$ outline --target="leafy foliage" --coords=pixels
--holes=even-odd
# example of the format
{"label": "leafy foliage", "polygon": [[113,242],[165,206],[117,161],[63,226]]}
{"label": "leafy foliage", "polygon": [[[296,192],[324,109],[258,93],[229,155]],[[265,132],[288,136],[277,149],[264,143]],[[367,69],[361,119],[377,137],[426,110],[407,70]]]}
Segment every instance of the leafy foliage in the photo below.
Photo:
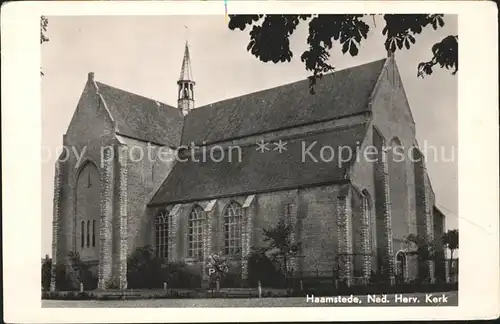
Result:
{"label": "leafy foliage", "polygon": [[285,282],[287,286],[290,275],[295,271],[289,267],[289,260],[293,257],[297,255],[300,247],[300,242],[293,242],[291,235],[294,230],[293,225],[288,219],[280,218],[276,226],[267,229],[263,229],[263,241],[268,244],[267,248],[265,250],[269,256],[271,261],[278,265],[279,271],[284,274]]}
{"label": "leafy foliage", "polygon": [[[49,38],[44,34],[47,32],[48,24],[49,21],[48,21],[47,17],[43,16],[41,16],[40,21],[40,44],[42,44],[49,41]],[[40,72],[43,77],[44,74],[41,70]]]}
{"label": "leafy foliage", "polygon": [[444,244],[450,251],[449,270],[450,279],[451,278],[453,277],[453,254],[455,250],[459,248],[459,236],[457,228],[452,230],[448,230],[445,234],[444,232],[442,239]]}
{"label": "leafy foliage", "polygon": [[293,230],[293,225],[287,220],[280,218],[276,226],[267,229],[263,229],[263,234],[264,236],[263,241],[268,243],[271,259],[281,263],[281,268],[284,272],[288,272],[288,260],[292,257],[296,255],[299,249],[299,243],[292,242],[291,235]]}
{"label": "leafy foliage", "polygon": [[169,288],[195,288],[200,286],[201,282],[201,276],[197,268],[192,269],[186,264],[182,262],[167,262],[157,257],[153,248],[149,246],[145,246],[136,249],[133,253],[129,255],[127,262],[127,275],[128,287],[133,289],[144,288],[148,289],[153,288],[162,288],[166,281]]}
{"label": "leafy foliage", "polygon": [[433,67],[438,64],[441,68],[445,67],[447,69],[454,69],[452,74],[456,74],[458,71],[458,36],[451,35],[446,37],[440,42],[433,45],[432,50],[433,56],[431,60],[427,62],[423,62],[418,65],[418,70],[417,75],[423,78],[426,74],[430,76],[433,72]]}
{"label": "leafy foliage", "polygon": [[98,278],[92,272],[88,264],[82,261],[78,252],[69,252],[69,258],[70,264],[72,271],[72,273],[78,284],[83,283],[84,289],[88,290],[97,288]]}
{"label": "leafy foliage", "polygon": [[62,291],[66,291],[70,290],[77,289],[76,285],[74,285],[70,278],[69,274],[67,272],[67,266],[61,263],[57,263],[56,265],[55,272],[56,289]]}
{"label": "leafy foliage", "polygon": [[262,287],[267,287],[282,288],[284,284],[284,276],[282,272],[276,267],[274,262],[266,255],[266,249],[260,248],[252,248],[252,249],[247,258],[248,262],[248,282],[250,286],[255,287],[257,286],[260,280]]}
{"label": "leafy foliage", "polygon": [[[314,94],[314,88],[317,79],[327,72],[333,71],[334,67],[329,62],[330,54],[335,42],[340,44],[341,53],[357,56],[363,40],[368,38],[370,26],[367,22],[370,15],[327,15],[323,14],[309,15],[261,15],[229,15],[230,19],[228,26],[231,30],[238,29],[242,31],[251,26],[249,33],[250,39],[247,49],[250,53],[263,62],[290,62],[293,56],[290,46],[290,37],[301,22],[309,21],[309,35],[307,39],[308,49],[302,53],[301,60],[307,70],[313,73],[309,78],[310,91]],[[386,38],[384,45],[387,50],[393,52],[404,48],[408,49],[416,43],[416,35],[420,34],[424,28],[431,26],[435,30],[444,26],[443,14],[384,14],[385,25],[381,32]],[[458,71],[458,36],[449,36],[432,47],[433,58],[429,61],[420,63],[417,70],[417,75],[432,74],[432,68],[437,64],[448,69],[454,69],[453,74]]]}
{"label": "leafy foliage", "polygon": [[457,228],[452,230],[449,230],[445,233],[443,235],[443,241],[445,245],[448,249],[453,252],[455,250],[459,248],[459,237]]}
{"label": "leafy foliage", "polygon": [[429,280],[430,276],[428,267],[425,261],[430,261],[435,260],[437,255],[436,250],[436,243],[434,240],[430,240],[427,236],[421,235],[409,234],[406,239],[407,243],[413,243],[416,247],[416,249],[407,252],[408,255],[416,255],[418,263],[418,281],[423,282]]}
{"label": "leafy foliage", "polygon": [[49,39],[45,34],[46,31],[47,33],[48,22],[49,22],[46,16],[41,16],[40,23],[40,44],[42,44],[49,41]]}
{"label": "leafy foliage", "polygon": [[[220,282],[220,287],[223,288],[230,288],[241,287],[245,284],[242,278],[241,268],[241,264],[238,263],[239,267],[233,267],[228,268],[228,272],[224,274]],[[213,286],[214,282],[212,280],[211,284],[213,288]]]}
{"label": "leafy foliage", "polygon": [[45,290],[49,290],[50,288],[51,279],[52,259],[47,256],[45,257],[47,258],[43,259],[43,260],[41,268],[41,277],[42,289]]}
{"label": "leafy foliage", "polygon": [[183,262],[167,262],[162,265],[162,274],[158,277],[163,278],[162,284],[167,281],[168,287],[173,288],[199,288],[201,285],[201,271],[198,267],[194,266],[190,266]]}
{"label": "leafy foliage", "polygon": [[432,260],[434,256],[435,250],[435,245],[434,241],[429,240],[426,236],[417,235],[413,234],[409,234],[406,239],[407,243],[412,243],[416,245],[416,250],[410,251],[409,250],[408,255],[417,255],[418,258],[422,260]]}
{"label": "leafy foliage", "polygon": [[148,246],[138,248],[128,257],[127,264],[127,282],[129,288],[160,288],[162,284],[161,272],[162,268],[162,260],[157,257],[153,248]]}
{"label": "leafy foliage", "polygon": [[210,268],[215,270],[213,277],[216,279],[222,279],[229,271],[229,267],[226,259],[219,256],[215,254],[210,254],[207,261],[207,268]]}

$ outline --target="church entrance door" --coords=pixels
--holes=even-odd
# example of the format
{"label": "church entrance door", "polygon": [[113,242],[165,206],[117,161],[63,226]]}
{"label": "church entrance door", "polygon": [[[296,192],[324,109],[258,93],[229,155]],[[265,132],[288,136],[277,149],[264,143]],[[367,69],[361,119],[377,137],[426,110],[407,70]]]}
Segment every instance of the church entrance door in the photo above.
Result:
{"label": "church entrance door", "polygon": [[402,251],[399,251],[396,256],[396,279],[397,283],[404,283],[406,280],[405,276],[406,262],[406,253]]}

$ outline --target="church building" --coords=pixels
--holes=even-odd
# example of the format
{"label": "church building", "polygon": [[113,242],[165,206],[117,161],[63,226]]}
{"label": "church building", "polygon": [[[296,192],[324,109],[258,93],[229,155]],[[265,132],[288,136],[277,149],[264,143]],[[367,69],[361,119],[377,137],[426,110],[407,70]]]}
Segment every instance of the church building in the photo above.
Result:
{"label": "church building", "polygon": [[[72,250],[96,270],[99,288],[106,289],[113,279],[123,289],[127,287],[127,258],[137,247],[152,246],[158,256],[168,261],[180,261],[199,266],[206,282],[206,261],[211,253],[225,257],[240,270],[243,281],[248,277],[247,256],[251,248],[264,246],[262,230],[275,226],[280,218],[289,221],[293,227],[292,239],[300,243],[300,249],[288,266],[297,274],[339,271],[339,278],[349,285],[368,283],[372,275],[381,275],[390,285],[399,280],[409,282],[425,270],[434,281],[437,268],[433,261],[419,262],[406,238],[411,233],[430,240],[440,237],[444,230],[444,216],[435,206],[435,197],[421,151],[415,138],[416,128],[394,56],[327,74],[317,81],[314,95],[309,92],[308,79],[197,107],[196,102],[196,85],[191,70],[189,47],[186,42],[180,77],[177,83],[178,103],[175,107],[99,82],[97,77],[90,73],[63,140],[64,147],[85,153],[79,160],[75,154],[61,154],[55,166],[53,222],[53,265],[64,260]],[[55,289],[54,270],[51,288]]]}

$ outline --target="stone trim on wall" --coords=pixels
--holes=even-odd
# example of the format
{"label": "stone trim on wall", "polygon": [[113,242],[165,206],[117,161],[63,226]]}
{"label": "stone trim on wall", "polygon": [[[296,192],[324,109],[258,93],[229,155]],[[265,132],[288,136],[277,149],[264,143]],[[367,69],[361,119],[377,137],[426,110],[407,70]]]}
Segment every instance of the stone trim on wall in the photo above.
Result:
{"label": "stone trim on wall", "polygon": [[202,274],[202,287],[208,287],[209,277],[207,271],[207,262],[212,251],[212,225],[213,213],[217,200],[211,200],[203,211],[204,221],[202,229],[203,243],[203,251]]}
{"label": "stone trim on wall", "polygon": [[178,225],[179,216],[182,204],[176,204],[170,212],[170,217],[168,217],[169,222],[168,231],[168,261],[177,261],[178,257],[177,252]]}
{"label": "stone trim on wall", "polygon": [[[292,226],[292,231],[290,236],[290,240],[292,244],[296,244],[297,240],[296,234],[297,216],[297,206],[295,202],[290,204],[290,220],[289,220]],[[295,272],[297,271],[297,259],[295,256],[291,256],[289,261],[290,263],[289,265],[291,269]]]}
{"label": "stone trim on wall", "polygon": [[[431,243],[434,239],[433,217],[432,208],[429,202],[429,197],[427,188],[431,187],[426,176],[424,179],[424,188],[426,188],[424,196],[424,205],[426,228],[426,234],[427,238]],[[435,279],[435,264],[433,260],[428,260],[427,263],[429,271],[429,275],[431,283],[434,283]]]}
{"label": "stone trim on wall", "polygon": [[338,262],[342,263],[340,266],[339,278],[344,280],[349,287],[352,282],[353,273],[352,260],[352,242],[351,219],[351,211],[347,196],[337,196],[337,227],[338,249]]}
{"label": "stone trim on wall", "polygon": [[109,161],[110,154],[109,150],[103,150],[101,158],[101,182],[100,180],[101,188],[100,196],[101,194],[100,237],[100,255],[98,275],[98,289],[106,289],[107,282],[111,279],[112,271],[112,257],[111,253],[112,245],[112,225],[113,199],[113,177],[114,171],[113,160]]}
{"label": "stone trim on wall", "polygon": [[246,198],[244,203],[242,207],[243,218],[242,235],[242,248],[241,265],[242,269],[241,276],[243,280],[248,280],[248,261],[247,257],[250,252],[252,239],[253,227],[253,211],[251,208],[255,199],[255,195],[250,195],[246,197]]}
{"label": "stone trim on wall", "polygon": [[386,261],[386,265],[388,273],[388,278],[391,284],[391,285],[395,284],[394,267],[393,237],[392,230],[391,202],[390,194],[389,177],[389,173],[387,157],[387,151],[382,149],[383,182],[384,194],[384,235],[385,239],[384,241],[385,245]]}
{"label": "stone trim on wall", "polygon": [[372,263],[372,250],[370,237],[371,229],[371,212],[370,207],[368,201],[368,197],[362,193],[362,213],[363,217],[362,222],[363,226],[362,237],[362,242],[363,264],[363,277],[366,283],[368,283],[370,279],[371,275]]}
{"label": "stone trim on wall", "polygon": [[128,237],[128,215],[127,210],[128,206],[128,156],[124,150],[119,150],[119,166],[120,170],[119,181],[119,204],[120,208],[119,217],[119,247],[119,289],[127,289],[127,265],[128,243],[127,241]]}
{"label": "stone trim on wall", "polygon": [[445,277],[446,283],[450,283],[451,281],[449,270],[449,259],[445,259],[444,262],[445,273]]}
{"label": "stone trim on wall", "polygon": [[61,208],[60,204],[61,188],[63,173],[62,166],[60,161],[56,161],[55,165],[54,188],[53,212],[52,233],[52,257],[51,274],[50,291],[56,291],[56,267],[58,260],[59,227]]}

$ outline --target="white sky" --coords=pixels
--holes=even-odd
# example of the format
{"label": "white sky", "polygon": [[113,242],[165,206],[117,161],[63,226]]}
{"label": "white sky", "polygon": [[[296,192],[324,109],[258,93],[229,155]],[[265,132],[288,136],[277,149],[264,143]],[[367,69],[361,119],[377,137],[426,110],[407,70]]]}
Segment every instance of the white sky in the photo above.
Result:
{"label": "white sky", "polygon": [[[55,152],[62,144],[62,137],[66,130],[85,84],[88,72],[95,72],[95,80],[176,106],[176,82],[179,76],[185,40],[189,40],[193,73],[196,83],[196,106],[205,104],[306,78],[309,74],[300,60],[301,53],[306,49],[307,25],[300,26],[291,38],[291,48],[295,55],[290,63],[275,64],[261,62],[245,50],[249,40],[248,31],[231,31],[224,22],[224,16],[111,16],[49,17],[48,35],[50,42],[42,44],[42,145],[52,151],[51,157],[42,167],[42,255],[51,254],[51,233],[54,163],[57,156]],[[455,16],[445,16],[445,28],[435,31],[430,27],[417,37],[417,43],[409,50],[404,50],[396,52],[396,59],[416,124],[417,139],[425,154],[424,142],[441,150],[449,160],[454,150],[455,160],[447,162],[429,155],[427,165],[438,205],[447,216],[447,228],[458,228],[457,116],[457,77],[446,70],[436,69],[434,74],[423,79],[416,77],[416,67],[419,62],[430,59],[430,46],[450,34],[457,35],[457,20]],[[372,19],[368,20],[371,30],[357,57],[342,56],[339,45],[333,48],[331,61],[336,68],[340,69],[376,60],[385,57],[384,37],[381,33],[384,22],[382,17],[377,17],[375,28]]]}

